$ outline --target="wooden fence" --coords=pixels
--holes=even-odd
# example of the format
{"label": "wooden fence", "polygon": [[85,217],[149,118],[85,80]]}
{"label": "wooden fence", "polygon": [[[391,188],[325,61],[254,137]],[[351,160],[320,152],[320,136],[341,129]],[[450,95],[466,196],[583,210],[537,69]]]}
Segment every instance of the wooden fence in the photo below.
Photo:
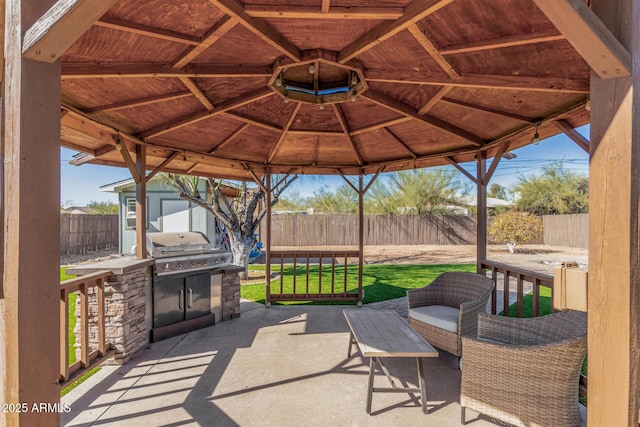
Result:
{"label": "wooden fence", "polygon": [[559,246],[582,248],[588,249],[588,214],[574,214],[570,215],[547,215],[543,216],[544,235],[544,243],[548,245]]}
{"label": "wooden fence", "polygon": [[77,254],[82,254],[91,251],[118,247],[118,215],[110,214],[104,214],[90,215],[61,213],[60,218],[60,250],[62,255]]}

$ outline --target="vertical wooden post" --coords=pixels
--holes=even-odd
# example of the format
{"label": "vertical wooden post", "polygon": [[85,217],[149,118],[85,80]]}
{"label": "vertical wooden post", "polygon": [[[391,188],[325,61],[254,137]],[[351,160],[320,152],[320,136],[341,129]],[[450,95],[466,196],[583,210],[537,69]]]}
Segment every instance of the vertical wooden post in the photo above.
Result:
{"label": "vertical wooden post", "polygon": [[589,321],[588,346],[589,362],[588,423],[589,427],[606,426],[638,426],[638,392],[640,297],[640,239],[639,235],[640,173],[640,93],[632,87],[640,85],[640,48],[637,42],[640,19],[640,0],[592,0],[592,10],[632,54],[632,77],[602,80],[595,72],[591,72],[591,115],[589,209],[589,262],[588,293]]}
{"label": "vertical wooden post", "polygon": [[271,173],[270,168],[267,166],[266,173],[266,187],[267,191],[266,198],[267,207],[266,218],[266,238],[265,247],[266,251],[265,260],[265,273],[266,295],[265,299],[267,307],[270,307],[271,303],[270,299],[271,267],[271,249],[272,227],[272,210],[271,206],[272,202]]}
{"label": "vertical wooden post", "polygon": [[362,306],[363,294],[362,282],[363,268],[364,235],[364,203],[363,201],[364,195],[363,176],[361,172],[359,176],[358,198],[359,220],[358,236],[359,248],[358,273],[358,288],[357,305]]}
{"label": "vertical wooden post", "polygon": [[60,222],[59,208],[60,196],[60,61],[51,64],[24,59],[21,51],[23,33],[55,2],[51,0],[5,1],[5,35],[3,104],[4,134],[3,206],[4,214],[2,226],[4,231],[2,316],[4,334],[0,372],[2,379],[2,403],[28,403],[29,412],[0,412],[0,425],[26,426],[47,425],[59,425],[59,412],[36,412],[29,410],[34,403],[58,404],[60,399],[58,381],[60,374],[60,294],[59,290]]}
{"label": "vertical wooden post", "polygon": [[477,229],[476,233],[477,237],[476,249],[477,259],[477,272],[482,274],[481,261],[487,258],[487,235],[486,231],[487,225],[487,198],[486,185],[484,182],[484,178],[486,174],[486,153],[481,151],[477,155],[477,202],[476,206],[477,210]]}
{"label": "vertical wooden post", "polygon": [[136,255],[137,259],[143,259],[147,258],[147,243],[146,239],[147,221],[146,178],[146,146],[139,143],[136,147],[136,170],[139,180],[136,184]]}

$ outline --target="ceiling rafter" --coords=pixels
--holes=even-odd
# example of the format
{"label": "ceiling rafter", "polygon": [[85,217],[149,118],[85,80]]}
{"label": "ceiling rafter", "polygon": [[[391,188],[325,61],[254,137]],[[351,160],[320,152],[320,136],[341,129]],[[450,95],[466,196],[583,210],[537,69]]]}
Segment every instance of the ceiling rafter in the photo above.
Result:
{"label": "ceiling rafter", "polygon": [[192,96],[192,93],[188,90],[184,90],[165,94],[132,100],[109,104],[83,109],[82,111],[87,114],[110,111],[115,111],[123,109],[139,107],[156,103],[160,103],[183,98]]}
{"label": "ceiling rafter", "polygon": [[453,87],[451,86],[444,86],[439,88],[435,95],[430,98],[418,111],[418,115],[423,115],[427,113],[430,109],[434,107],[436,103],[442,99]]}
{"label": "ceiling rafter", "polygon": [[479,105],[446,97],[443,97],[441,101],[461,106],[479,111],[485,112],[526,123],[535,123],[536,120],[516,114]]}
{"label": "ceiling rafter", "polygon": [[368,82],[398,83],[403,84],[426,85],[485,88],[492,89],[548,92],[569,93],[589,93],[590,88],[588,79],[557,77],[535,77],[529,76],[495,75],[461,74],[460,78],[455,80],[443,75],[428,75],[420,72],[391,70],[370,69],[365,71],[365,76]]}
{"label": "ceiling rafter", "polygon": [[417,120],[418,121],[440,129],[450,134],[463,139],[476,146],[481,146],[484,141],[477,136],[469,132],[437,118],[423,115],[419,115],[417,111],[411,107],[403,103],[371,89],[361,95],[365,98],[379,105],[398,113]]}
{"label": "ceiling rafter", "polygon": [[267,158],[267,163],[271,163],[280,148],[280,147],[286,136],[288,131],[296,117],[303,103],[296,103],[294,108],[282,130],[282,131],[273,147],[271,149]]}
{"label": "ceiling rafter", "polygon": [[214,26],[210,28],[202,38],[200,42],[197,46],[193,46],[187,49],[176,59],[172,65],[175,68],[181,68],[194,60],[198,56],[207,49],[219,40],[239,23],[229,16],[225,16],[218,21]]}
{"label": "ceiling rafter", "polygon": [[415,23],[449,4],[455,0],[415,0],[405,7],[404,15],[394,21],[387,21],[380,24],[370,30],[359,38],[342,49],[339,54],[339,62],[344,63],[354,58],[393,36]]}
{"label": "ceiling rafter", "polygon": [[340,105],[336,104],[332,104],[333,111],[340,125],[345,136],[349,142],[352,149],[358,161],[359,166],[364,164],[362,156],[358,148],[356,143],[352,137],[350,133],[350,129],[347,121],[342,110]]}
{"label": "ceiling rafter", "polygon": [[113,29],[128,33],[142,35],[168,41],[180,43],[197,46],[200,42],[199,38],[197,37],[172,31],[152,27],[134,22],[112,17],[104,16],[93,24],[96,26]]}
{"label": "ceiling rafter", "polygon": [[234,112],[226,112],[221,114],[222,116],[236,120],[262,128],[268,130],[277,132],[281,132],[282,128],[272,124]]}
{"label": "ceiling rafter", "polygon": [[446,74],[453,79],[460,78],[460,75],[451,62],[439,52],[438,48],[424,27],[418,22],[409,26],[408,30],[414,38]]}
{"label": "ceiling rafter", "polygon": [[340,7],[332,6],[327,2],[328,6],[325,9],[316,7],[302,6],[256,5],[245,5],[244,10],[250,16],[256,18],[302,19],[321,19],[344,20],[390,20],[400,18],[405,10],[401,7]]}
{"label": "ceiling rafter", "polygon": [[387,128],[382,129],[390,136],[392,140],[398,143],[410,156],[414,158],[414,159],[418,157],[417,153],[416,153],[397,136],[394,132]]}
{"label": "ceiling rafter", "polygon": [[321,7],[321,12],[323,13],[327,13],[331,10],[330,9],[331,0],[322,0]]}
{"label": "ceiling rafter", "polygon": [[221,142],[209,151],[209,154],[216,154],[214,153],[232,141],[247,129],[250,125],[248,124],[243,124],[237,129],[228,136]]}
{"label": "ceiling rafter", "polygon": [[214,106],[208,98],[190,77],[179,77],[180,80],[185,86],[198,100],[208,111],[212,111],[214,108]]}
{"label": "ceiling rafter", "polygon": [[441,55],[453,55],[463,53],[475,52],[485,50],[497,49],[517,46],[562,40],[566,39],[562,34],[558,34],[554,29],[553,31],[529,33],[528,34],[512,35],[493,39],[477,41],[461,44],[451,45],[438,50]]}
{"label": "ceiling rafter", "polygon": [[297,62],[301,61],[301,52],[296,46],[265,22],[260,20],[254,19],[245,12],[242,4],[236,0],[207,0],[228,15],[238,21],[238,23],[253,33],[262,40],[282,53],[291,59]]}
{"label": "ceiling rafter", "polygon": [[155,168],[148,174],[146,176],[145,181],[147,182],[152,178],[158,173],[165,169],[168,165],[180,155],[180,151],[174,151],[171,155],[166,158],[162,163]]}
{"label": "ceiling rafter", "polygon": [[144,131],[140,132],[140,138],[144,139],[158,136],[185,126],[191,125],[215,115],[221,114],[229,110],[239,107],[275,94],[268,88],[260,88],[224,102],[215,107],[213,111],[200,111],[182,116]]}
{"label": "ceiling rafter", "polygon": [[373,124],[351,131],[351,135],[353,136],[374,131],[383,128],[408,121],[412,120],[412,118],[405,116],[400,117]]}
{"label": "ceiling rafter", "polygon": [[557,120],[552,123],[587,153],[591,152],[590,151],[590,144],[589,140],[576,131],[576,129],[572,126],[565,120]]}
{"label": "ceiling rafter", "polygon": [[85,78],[154,78],[173,77],[230,78],[242,78],[269,77],[272,73],[271,66],[244,66],[226,65],[194,64],[181,68],[173,68],[171,64],[151,63],[62,63],[61,68],[62,79]]}

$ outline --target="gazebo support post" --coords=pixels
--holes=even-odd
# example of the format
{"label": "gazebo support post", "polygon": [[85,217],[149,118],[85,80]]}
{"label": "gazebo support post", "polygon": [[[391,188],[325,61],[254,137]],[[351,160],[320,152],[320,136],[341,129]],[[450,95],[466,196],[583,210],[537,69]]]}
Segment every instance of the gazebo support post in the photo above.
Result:
{"label": "gazebo support post", "polygon": [[359,176],[358,199],[358,210],[359,214],[358,231],[359,256],[358,263],[358,288],[357,305],[362,307],[363,297],[363,285],[362,281],[363,269],[364,235],[364,196],[365,192],[362,172]]}
{"label": "gazebo support post", "polygon": [[147,208],[146,185],[147,180],[146,175],[146,146],[139,143],[136,147],[136,171],[138,179],[136,182],[136,259],[145,259],[147,256],[146,238],[147,220]]}
{"label": "gazebo support post", "polygon": [[589,309],[588,358],[588,426],[638,426],[638,409],[640,349],[639,345],[640,301],[640,223],[640,92],[632,87],[640,88],[640,46],[634,40],[640,30],[640,0],[612,1],[593,0],[592,9],[600,19],[632,54],[633,76],[603,80],[592,70],[591,77],[591,112],[589,214],[589,282],[588,305]]}
{"label": "gazebo support post", "polygon": [[481,266],[482,262],[487,256],[487,235],[486,231],[487,227],[487,182],[485,181],[486,169],[486,152],[482,151],[478,151],[477,158],[477,171],[476,180],[477,194],[476,215],[477,219],[476,242],[476,264],[478,273],[483,273]]}
{"label": "gazebo support post", "polygon": [[265,279],[266,289],[265,304],[268,308],[271,306],[270,295],[271,269],[271,253],[272,231],[272,194],[271,171],[267,166],[265,174],[266,200],[266,231],[265,248],[266,252],[265,259]]}
{"label": "gazebo support post", "polygon": [[33,411],[33,404],[46,404],[59,405],[59,401],[60,307],[59,279],[60,231],[59,211],[60,195],[60,62],[47,63],[26,59],[22,56],[22,35],[54,3],[49,0],[14,1],[1,2],[6,7],[3,88],[3,142],[4,146],[3,193],[3,275],[0,296],[0,332],[4,333],[0,348],[0,403],[13,405],[0,413],[0,425],[28,426],[43,425],[59,425],[59,411]]}

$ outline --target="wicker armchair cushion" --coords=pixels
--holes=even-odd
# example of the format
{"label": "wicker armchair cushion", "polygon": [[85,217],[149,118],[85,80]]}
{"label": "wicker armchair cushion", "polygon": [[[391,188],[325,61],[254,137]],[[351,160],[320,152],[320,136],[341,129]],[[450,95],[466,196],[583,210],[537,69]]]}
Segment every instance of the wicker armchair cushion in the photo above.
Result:
{"label": "wicker armchair cushion", "polygon": [[416,320],[450,332],[457,333],[460,310],[452,307],[439,305],[432,305],[413,308],[409,310],[409,317]]}

